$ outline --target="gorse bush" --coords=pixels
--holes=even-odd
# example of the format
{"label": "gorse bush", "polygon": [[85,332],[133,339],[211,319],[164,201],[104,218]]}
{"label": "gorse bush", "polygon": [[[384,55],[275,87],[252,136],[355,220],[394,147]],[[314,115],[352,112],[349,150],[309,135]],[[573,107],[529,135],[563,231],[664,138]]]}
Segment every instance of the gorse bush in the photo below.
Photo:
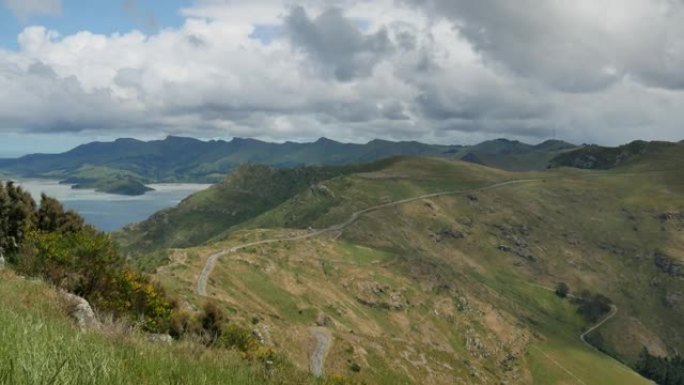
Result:
{"label": "gorse bush", "polygon": [[133,317],[147,331],[165,333],[169,331],[171,319],[175,306],[166,296],[162,287],[150,281],[149,276],[130,270],[116,271],[104,289],[108,291],[94,293],[89,297],[96,307],[119,316]]}
{"label": "gorse bush", "polygon": [[110,313],[117,317],[126,317],[140,324],[144,330],[155,332],[168,332],[174,306],[161,287],[153,283],[148,276],[129,267],[109,235],[84,224],[84,220],[75,212],[65,210],[57,200],[42,195],[40,205],[36,205],[30,195],[17,186],[9,183],[0,185],[0,252],[8,254],[8,258],[18,272],[33,277],[39,277],[62,289],[86,298],[98,311]]}

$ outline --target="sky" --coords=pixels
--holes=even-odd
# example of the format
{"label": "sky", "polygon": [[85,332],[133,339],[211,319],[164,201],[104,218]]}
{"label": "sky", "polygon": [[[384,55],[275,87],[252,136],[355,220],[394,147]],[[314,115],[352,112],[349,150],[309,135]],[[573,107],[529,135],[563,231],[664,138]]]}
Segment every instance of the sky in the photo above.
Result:
{"label": "sky", "polygon": [[0,157],[36,152],[59,152],[85,142],[126,137],[154,139],[172,135],[213,138],[249,137],[272,141],[310,141],[323,137],[349,142],[364,142],[377,138],[392,140],[416,140],[431,143],[467,144],[502,137],[536,143],[553,137],[579,143],[615,145],[635,140],[684,140],[684,1],[680,0],[335,0],[109,0],[0,0]]}

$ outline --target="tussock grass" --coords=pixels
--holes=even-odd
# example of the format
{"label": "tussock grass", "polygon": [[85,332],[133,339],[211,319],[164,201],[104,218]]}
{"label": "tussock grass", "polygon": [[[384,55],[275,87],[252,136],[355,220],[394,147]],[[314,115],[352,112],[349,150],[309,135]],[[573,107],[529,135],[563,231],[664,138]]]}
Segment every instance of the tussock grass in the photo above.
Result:
{"label": "tussock grass", "polygon": [[144,336],[134,333],[117,333],[79,332],[63,314],[62,305],[50,288],[38,281],[29,281],[19,278],[8,272],[1,272],[0,280],[0,385],[80,385],[179,384],[221,385],[266,384],[300,384],[315,383],[308,376],[286,365],[276,367],[268,378],[260,364],[245,361],[235,352],[207,349],[191,342],[184,342],[167,345],[147,343]]}

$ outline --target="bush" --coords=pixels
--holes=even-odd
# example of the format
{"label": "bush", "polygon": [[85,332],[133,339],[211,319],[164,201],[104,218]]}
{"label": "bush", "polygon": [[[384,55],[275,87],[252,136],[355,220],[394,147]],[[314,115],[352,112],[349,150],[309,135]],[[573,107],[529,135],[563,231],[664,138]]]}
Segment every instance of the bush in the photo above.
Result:
{"label": "bush", "polygon": [[174,305],[167,297],[163,289],[158,285],[152,282],[147,275],[129,270],[123,270],[115,273],[110,279],[105,291],[93,293],[88,299],[99,309],[110,312],[119,317],[129,316],[139,323],[144,330],[155,333],[165,333],[170,330],[171,318]]}
{"label": "bush", "polygon": [[202,328],[209,340],[208,343],[210,345],[215,343],[220,339],[222,332],[223,324],[227,319],[223,311],[213,302],[207,302],[204,306],[203,310],[199,317]]}
{"label": "bush", "polygon": [[192,314],[182,310],[177,308],[172,312],[169,327],[169,334],[175,339],[181,339],[191,335],[200,336],[202,333],[202,328],[197,317]]}
{"label": "bush", "polygon": [[568,285],[564,282],[560,282],[556,287],[555,292],[558,297],[562,298],[566,298],[568,295],[570,290]]}
{"label": "bush", "polygon": [[572,300],[578,305],[578,313],[582,315],[587,320],[594,323],[599,321],[603,316],[611,311],[612,305],[612,300],[601,294],[592,294],[588,291],[584,291]]}

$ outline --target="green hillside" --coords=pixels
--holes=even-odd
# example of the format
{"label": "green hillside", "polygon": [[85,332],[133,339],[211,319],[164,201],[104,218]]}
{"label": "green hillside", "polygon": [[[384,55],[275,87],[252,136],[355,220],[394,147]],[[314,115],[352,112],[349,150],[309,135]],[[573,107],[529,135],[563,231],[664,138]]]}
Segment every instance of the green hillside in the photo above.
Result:
{"label": "green hillside", "polygon": [[577,148],[575,145],[562,141],[556,140],[548,140],[537,145],[531,145],[517,141],[513,141],[505,139],[498,139],[496,140],[484,142],[477,145],[465,148],[459,151],[459,158],[464,161],[488,166],[511,171],[520,171],[543,170],[548,167],[551,160],[570,150]]}
{"label": "green hillside", "polygon": [[[197,293],[198,278],[210,254],[224,250],[208,279],[207,293],[244,324],[258,318],[260,330],[268,332],[267,342],[284,353],[303,370],[309,366],[316,334],[323,328],[334,340],[324,364],[326,374],[338,373],[371,383],[442,383],[599,384],[646,384],[644,379],[606,355],[580,342],[579,335],[603,317],[586,318],[578,313],[577,299],[561,299],[551,291],[560,281],[568,284],[573,294],[586,290],[606,296],[615,304],[617,313],[587,337],[594,345],[629,366],[634,365],[643,346],[656,355],[673,355],[684,348],[684,307],[682,303],[684,252],[684,153],[680,144],[609,171],[553,170],[542,172],[514,173],[446,159],[398,158],[375,170],[340,175],[316,184],[325,188],[304,190],[250,219],[225,227],[222,233],[199,247],[170,250],[168,261],[158,268],[156,276],[171,290],[191,302],[203,301]],[[232,248],[260,240],[268,242],[230,252]],[[439,194],[398,204],[391,203],[427,194]]]}
{"label": "green hillside", "polygon": [[549,161],[549,168],[566,167],[571,167],[585,169],[610,169],[618,167],[624,167],[634,164],[643,164],[648,163],[657,158],[661,158],[667,161],[678,158],[669,155],[672,151],[677,152],[681,152],[681,145],[675,143],[665,142],[657,142],[635,141],[628,144],[616,147],[606,147],[594,145],[585,146],[575,150],[562,153]]}
{"label": "green hillside", "polygon": [[116,237],[126,251],[135,253],[157,250],[170,247],[186,247],[200,244],[222,233],[233,226],[259,215],[273,208],[305,190],[318,188],[318,182],[338,176],[366,170],[378,169],[393,159],[365,165],[328,167],[307,167],[291,169],[277,169],[269,166],[247,165],[239,167],[221,182],[184,200],[177,207],[159,212],[141,223],[128,226]]}

